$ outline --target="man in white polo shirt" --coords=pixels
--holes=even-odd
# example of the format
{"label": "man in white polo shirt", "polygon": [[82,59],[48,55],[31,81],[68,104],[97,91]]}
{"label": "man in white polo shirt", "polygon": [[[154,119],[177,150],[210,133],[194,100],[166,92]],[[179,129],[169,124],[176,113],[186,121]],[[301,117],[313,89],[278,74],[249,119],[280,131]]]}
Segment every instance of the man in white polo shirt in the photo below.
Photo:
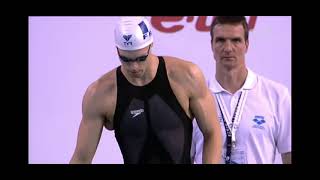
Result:
{"label": "man in white polo shirt", "polygon": [[[211,26],[211,41],[212,49],[216,63],[216,73],[215,77],[209,81],[209,88],[215,96],[217,106],[217,110],[223,135],[223,152],[221,156],[221,163],[232,164],[270,164],[275,163],[276,155],[277,150],[281,153],[283,164],[291,163],[291,97],[288,90],[285,86],[261,76],[246,67],[245,60],[245,55],[248,49],[249,44],[248,37],[248,25],[244,16],[218,16],[214,20]],[[194,163],[198,164],[202,163],[202,152],[203,136],[196,123],[194,123],[193,142],[191,153]]]}

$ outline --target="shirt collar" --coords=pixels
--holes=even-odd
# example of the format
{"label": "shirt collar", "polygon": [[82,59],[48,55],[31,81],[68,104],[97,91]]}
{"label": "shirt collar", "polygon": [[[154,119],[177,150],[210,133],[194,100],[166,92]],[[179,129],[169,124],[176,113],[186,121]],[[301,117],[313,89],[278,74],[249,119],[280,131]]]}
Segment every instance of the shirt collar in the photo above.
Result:
{"label": "shirt collar", "polygon": [[[247,67],[248,73],[244,84],[240,89],[240,90],[245,89],[249,90],[253,88],[257,82],[257,76],[253,71],[248,68]],[[209,88],[213,93],[228,92],[228,91],[223,88],[218,82],[215,77],[214,79],[210,79],[208,83]]]}

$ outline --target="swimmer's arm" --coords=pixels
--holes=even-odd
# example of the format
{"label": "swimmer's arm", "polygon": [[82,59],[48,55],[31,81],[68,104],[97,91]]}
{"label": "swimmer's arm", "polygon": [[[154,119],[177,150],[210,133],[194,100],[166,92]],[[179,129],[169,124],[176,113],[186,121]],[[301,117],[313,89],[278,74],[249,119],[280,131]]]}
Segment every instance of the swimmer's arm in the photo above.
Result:
{"label": "swimmer's arm", "polygon": [[93,158],[100,140],[101,135],[103,127],[103,117],[99,111],[99,106],[97,102],[97,98],[94,94],[95,90],[94,86],[90,86],[84,96],[82,106],[82,118],[79,129],[78,134],[76,147],[73,155],[70,161],[70,164],[91,164]]}
{"label": "swimmer's arm", "polygon": [[189,81],[191,86],[190,89],[191,90],[190,105],[191,110],[196,119],[200,129],[202,132],[204,137],[203,150],[203,164],[214,163],[220,163],[221,156],[222,150],[222,139],[221,128],[218,120],[217,115],[215,104],[213,97],[208,88],[205,82],[204,76],[198,67],[192,64],[190,71],[190,79]]}

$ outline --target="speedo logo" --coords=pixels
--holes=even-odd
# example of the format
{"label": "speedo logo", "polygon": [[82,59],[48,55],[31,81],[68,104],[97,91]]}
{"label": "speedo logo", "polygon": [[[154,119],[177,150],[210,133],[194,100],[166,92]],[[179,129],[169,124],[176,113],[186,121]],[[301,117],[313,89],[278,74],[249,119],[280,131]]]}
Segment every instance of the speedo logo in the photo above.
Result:
{"label": "speedo logo", "polygon": [[144,109],[140,109],[136,110],[131,110],[130,112],[132,116],[133,114],[132,118],[133,118],[139,115],[144,112]]}

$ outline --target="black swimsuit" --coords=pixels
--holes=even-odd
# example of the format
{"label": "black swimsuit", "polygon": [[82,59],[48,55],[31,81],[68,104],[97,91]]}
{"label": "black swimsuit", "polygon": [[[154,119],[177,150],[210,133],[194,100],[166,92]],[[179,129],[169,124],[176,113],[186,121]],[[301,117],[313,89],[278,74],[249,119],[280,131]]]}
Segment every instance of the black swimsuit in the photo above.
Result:
{"label": "black swimsuit", "polygon": [[188,117],[176,98],[170,86],[167,75],[164,58],[159,56],[159,64],[155,78],[148,84],[144,86],[135,86],[130,83],[121,72],[120,65],[117,69],[117,101],[114,119],[114,123],[115,135],[124,159],[124,164],[152,164],[156,163],[177,164],[191,164],[190,153],[192,134],[192,120]]}

